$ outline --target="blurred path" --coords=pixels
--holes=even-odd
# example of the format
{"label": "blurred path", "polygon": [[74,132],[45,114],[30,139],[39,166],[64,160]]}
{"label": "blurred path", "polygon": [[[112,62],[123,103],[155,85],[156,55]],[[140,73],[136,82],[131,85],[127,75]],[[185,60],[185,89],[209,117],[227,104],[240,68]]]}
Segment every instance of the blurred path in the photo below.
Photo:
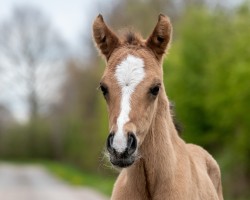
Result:
{"label": "blurred path", "polygon": [[41,166],[33,165],[22,165],[0,164],[0,200],[105,200],[109,199],[99,193],[91,189],[80,187],[76,187],[70,186],[54,177]]}

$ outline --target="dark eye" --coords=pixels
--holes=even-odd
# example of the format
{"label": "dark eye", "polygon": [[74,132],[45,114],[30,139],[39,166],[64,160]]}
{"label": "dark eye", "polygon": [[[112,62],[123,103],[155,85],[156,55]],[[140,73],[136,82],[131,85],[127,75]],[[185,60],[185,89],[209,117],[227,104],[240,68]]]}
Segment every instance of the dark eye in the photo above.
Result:
{"label": "dark eye", "polygon": [[150,89],[150,94],[155,95],[153,96],[157,96],[159,92],[160,88],[160,86],[158,85],[156,86],[155,86],[151,88]]}
{"label": "dark eye", "polygon": [[100,88],[104,96],[106,96],[108,93],[108,88],[106,86],[102,85],[100,85]]}

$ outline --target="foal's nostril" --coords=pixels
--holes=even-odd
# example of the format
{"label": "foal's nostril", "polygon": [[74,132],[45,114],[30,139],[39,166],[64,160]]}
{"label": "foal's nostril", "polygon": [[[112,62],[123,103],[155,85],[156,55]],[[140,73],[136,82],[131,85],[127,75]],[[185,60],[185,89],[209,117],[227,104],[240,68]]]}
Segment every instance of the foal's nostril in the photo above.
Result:
{"label": "foal's nostril", "polygon": [[135,135],[133,133],[129,133],[128,135],[127,150],[129,155],[132,155],[135,151],[137,147],[137,141]]}
{"label": "foal's nostril", "polygon": [[107,149],[109,153],[113,153],[114,152],[114,148],[112,146],[114,137],[114,133],[110,133],[107,139]]}
{"label": "foal's nostril", "polygon": [[107,138],[107,142],[106,144],[108,152],[114,156],[118,157],[123,158],[130,156],[134,153],[137,147],[137,141],[135,135],[132,133],[128,133],[127,138],[127,144],[126,149],[124,148],[125,149],[121,151],[117,151],[117,150],[114,146],[114,139],[115,135],[112,131]]}

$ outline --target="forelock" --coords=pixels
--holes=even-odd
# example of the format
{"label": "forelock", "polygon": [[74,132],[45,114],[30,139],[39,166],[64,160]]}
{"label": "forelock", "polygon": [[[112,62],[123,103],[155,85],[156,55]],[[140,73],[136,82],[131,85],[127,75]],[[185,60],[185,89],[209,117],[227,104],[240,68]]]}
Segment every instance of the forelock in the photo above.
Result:
{"label": "forelock", "polygon": [[123,31],[121,36],[122,44],[136,46],[140,47],[144,47],[145,45],[145,43],[141,35],[138,33],[131,30],[127,30]]}

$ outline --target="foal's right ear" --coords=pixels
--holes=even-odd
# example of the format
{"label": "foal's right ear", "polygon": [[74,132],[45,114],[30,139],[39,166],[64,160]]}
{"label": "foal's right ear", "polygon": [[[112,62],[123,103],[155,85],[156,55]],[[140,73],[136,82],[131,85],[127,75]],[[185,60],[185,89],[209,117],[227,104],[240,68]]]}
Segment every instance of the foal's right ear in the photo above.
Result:
{"label": "foal's right ear", "polygon": [[95,20],[93,24],[93,37],[97,46],[101,52],[106,58],[106,60],[108,60],[112,53],[114,49],[118,47],[120,44],[120,42],[117,36],[109,29],[105,23],[103,18],[101,14],[99,14]]}

